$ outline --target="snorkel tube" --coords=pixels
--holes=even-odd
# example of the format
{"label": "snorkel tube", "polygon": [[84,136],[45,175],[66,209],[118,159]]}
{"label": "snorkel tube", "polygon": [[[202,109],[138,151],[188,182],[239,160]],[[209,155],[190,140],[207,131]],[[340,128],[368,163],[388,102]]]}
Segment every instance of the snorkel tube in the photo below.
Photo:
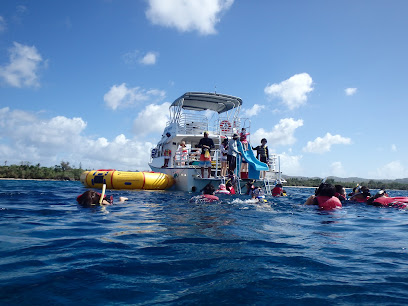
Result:
{"label": "snorkel tube", "polygon": [[103,184],[102,188],[102,192],[100,196],[99,203],[100,204],[102,204],[103,199],[104,199],[106,188],[106,184]]}

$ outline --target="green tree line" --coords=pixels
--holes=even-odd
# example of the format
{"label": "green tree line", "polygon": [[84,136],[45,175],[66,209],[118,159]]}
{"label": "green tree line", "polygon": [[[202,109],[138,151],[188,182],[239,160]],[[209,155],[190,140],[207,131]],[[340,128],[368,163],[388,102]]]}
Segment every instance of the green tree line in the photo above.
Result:
{"label": "green tree line", "polygon": [[[329,178],[326,182],[334,185],[338,184],[343,186],[347,188],[354,188],[358,184],[361,186],[366,186],[370,189],[379,189],[383,188],[385,189],[404,190],[408,190],[408,184],[398,182],[394,181],[386,181],[386,182],[379,180],[359,181],[347,182],[337,181],[333,179]],[[323,179],[317,178],[286,178],[287,183],[284,184],[287,186],[298,186],[311,187],[315,187],[319,186]]]}
{"label": "green tree line", "polygon": [[46,167],[39,165],[41,164],[32,165],[28,162],[23,162],[19,165],[6,165],[6,161],[4,166],[0,166],[0,178],[27,179],[44,179],[67,180],[79,180],[83,170],[80,164],[79,168],[72,167],[69,162],[61,161],[60,165],[56,165],[53,167]]}

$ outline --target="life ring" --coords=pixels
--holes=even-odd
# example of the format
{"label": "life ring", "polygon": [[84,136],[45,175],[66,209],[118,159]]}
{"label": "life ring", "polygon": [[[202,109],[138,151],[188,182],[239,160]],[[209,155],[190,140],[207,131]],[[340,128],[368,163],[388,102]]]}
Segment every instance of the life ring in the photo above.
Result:
{"label": "life ring", "polygon": [[231,130],[231,124],[228,120],[224,120],[220,122],[220,128],[222,132],[230,132]]}

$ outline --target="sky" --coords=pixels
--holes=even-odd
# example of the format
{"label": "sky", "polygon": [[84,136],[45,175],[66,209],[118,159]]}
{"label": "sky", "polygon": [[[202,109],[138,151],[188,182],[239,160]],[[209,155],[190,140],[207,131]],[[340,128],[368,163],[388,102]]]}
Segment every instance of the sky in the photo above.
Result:
{"label": "sky", "polygon": [[356,0],[331,1],[323,0],[259,1],[215,0],[89,0],[85,1],[25,0],[0,1],[0,165],[27,163],[51,167],[67,160],[72,166],[88,169],[113,168],[119,170],[149,170],[150,150],[160,138],[169,116],[169,105],[183,93],[191,91],[214,92],[240,97],[243,101],[241,115],[251,119],[250,141],[255,147],[265,136],[270,152],[281,155],[281,170],[285,175],[317,177],[334,176],[391,179],[408,177],[407,109],[408,95],[408,0]]}

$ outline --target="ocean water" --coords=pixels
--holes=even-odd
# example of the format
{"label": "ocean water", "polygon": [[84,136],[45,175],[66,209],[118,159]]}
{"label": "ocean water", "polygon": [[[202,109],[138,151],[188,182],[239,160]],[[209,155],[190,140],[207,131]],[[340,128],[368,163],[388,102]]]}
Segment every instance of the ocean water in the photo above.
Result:
{"label": "ocean water", "polygon": [[[84,208],[77,205],[74,199],[86,189],[78,182],[0,180],[0,305],[11,305],[247,305],[354,305],[402,305],[408,303],[408,211],[391,208],[381,208],[358,204],[347,204],[340,210],[326,212],[302,204],[314,189],[286,187],[288,198],[270,198],[268,203],[260,205],[247,202],[247,196],[223,196],[222,201],[215,204],[189,203],[192,194],[172,191],[107,191],[117,200],[119,195],[129,197],[127,202],[106,207]],[[407,192],[390,191],[391,196],[408,196]]]}

